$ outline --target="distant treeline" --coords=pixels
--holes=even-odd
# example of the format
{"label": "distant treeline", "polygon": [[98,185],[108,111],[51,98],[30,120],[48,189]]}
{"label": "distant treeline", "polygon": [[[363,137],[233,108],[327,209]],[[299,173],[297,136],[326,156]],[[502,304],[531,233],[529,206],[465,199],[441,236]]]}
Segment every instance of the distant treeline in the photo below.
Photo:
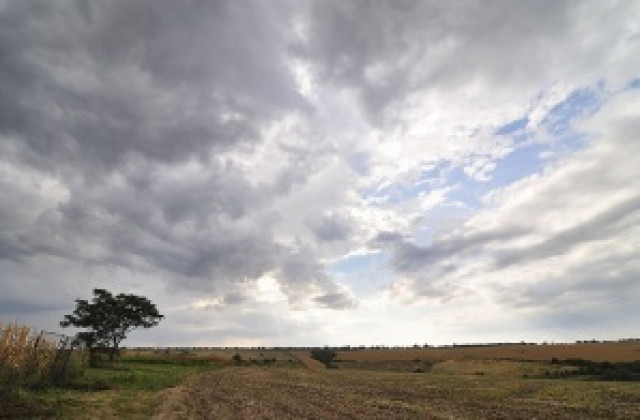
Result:
{"label": "distant treeline", "polygon": [[210,347],[197,346],[191,347],[128,347],[129,350],[152,350],[169,349],[177,351],[191,350],[196,351],[243,351],[241,350],[261,351],[269,350],[276,351],[311,351],[317,349],[330,349],[338,351],[367,350],[382,350],[393,349],[397,350],[423,348],[447,348],[470,347],[488,347],[511,346],[532,346],[584,344],[607,344],[640,342],[640,338],[624,338],[615,340],[578,340],[574,342],[549,342],[545,341],[541,343],[520,341],[521,342],[472,343],[454,343],[450,345],[442,345],[416,344],[407,346],[399,345],[360,345],[354,346],[350,345],[336,346],[271,346],[235,347],[231,346],[217,347],[214,346]]}

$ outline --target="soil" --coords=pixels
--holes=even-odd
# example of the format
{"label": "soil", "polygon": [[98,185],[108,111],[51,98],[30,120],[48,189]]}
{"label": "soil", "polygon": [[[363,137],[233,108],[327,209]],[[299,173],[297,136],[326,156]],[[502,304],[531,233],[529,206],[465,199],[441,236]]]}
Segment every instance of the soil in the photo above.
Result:
{"label": "soil", "polygon": [[551,398],[541,398],[548,382],[532,380],[505,381],[471,375],[439,376],[406,373],[327,370],[321,371],[290,368],[230,367],[190,377],[183,385],[165,392],[162,405],[154,419],[244,419],[327,418],[361,419],[380,418],[423,418],[427,419],[446,418],[528,418],[631,418],[639,413],[639,401],[615,402],[595,405],[588,402],[583,404]]}

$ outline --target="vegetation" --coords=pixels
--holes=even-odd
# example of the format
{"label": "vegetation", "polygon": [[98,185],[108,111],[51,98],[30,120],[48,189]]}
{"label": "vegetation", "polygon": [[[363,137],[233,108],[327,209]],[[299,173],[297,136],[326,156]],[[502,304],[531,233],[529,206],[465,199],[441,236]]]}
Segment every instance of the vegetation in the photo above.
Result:
{"label": "vegetation", "polygon": [[76,307],[73,314],[65,316],[59,324],[63,327],[71,326],[88,329],[77,334],[78,339],[86,344],[91,353],[91,364],[95,365],[97,350],[106,348],[110,361],[114,361],[118,353],[119,345],[130,331],[137,328],[149,328],[157,325],[163,317],[158,311],[155,305],[146,298],[130,294],[119,294],[115,296],[103,289],[93,289],[94,298],[90,301],[80,299],[76,300]]}
{"label": "vegetation", "polygon": [[25,386],[42,388],[51,385],[59,384],[81,374],[84,367],[84,355],[82,351],[69,348],[58,348],[58,343],[48,338],[41,332],[35,332],[28,327],[15,324],[4,326],[0,325],[0,386],[5,392],[15,392],[20,388]]}
{"label": "vegetation", "polygon": [[311,350],[311,357],[325,365],[326,368],[332,367],[332,363],[338,354],[333,350],[329,348],[323,348],[321,349],[315,349]]}
{"label": "vegetation", "polygon": [[[50,388],[24,387],[16,399],[0,401],[0,413],[12,418],[181,418],[196,418],[204,413],[214,418],[315,418],[319,417],[424,418],[640,418],[640,389],[637,382],[622,381],[624,375],[636,376],[640,362],[606,361],[557,357],[563,354],[581,352],[586,356],[601,356],[607,352],[621,358],[629,358],[630,349],[637,354],[640,343],[629,343],[626,349],[614,348],[605,343],[596,344],[588,343],[589,347],[565,348],[554,346],[538,346],[534,355],[548,354],[547,360],[526,360],[530,355],[519,346],[493,347],[420,348],[336,351],[330,348],[287,351],[280,349],[124,349],[118,364],[86,369],[84,376]],[[324,362],[339,369],[326,370]]]}
{"label": "vegetation", "polygon": [[492,418],[545,418],[564,419],[587,418],[640,418],[640,389],[636,383],[591,381],[570,378],[559,380],[533,376],[552,365],[548,362],[525,362],[482,360],[455,360],[435,363],[430,371],[420,374],[379,370],[359,370],[345,369],[316,371],[308,369],[290,369],[241,366],[219,370],[192,377],[167,397],[160,409],[160,418],[197,418],[199,413],[205,413],[211,418]]}
{"label": "vegetation", "polygon": [[190,375],[214,369],[218,363],[207,358],[187,357],[183,355],[161,352],[140,357],[125,352],[117,365],[113,365],[86,369],[83,376],[75,378],[62,384],[45,388],[33,387],[26,387],[18,394],[3,398],[0,392],[0,418],[112,418],[145,419],[150,418],[158,406],[162,391],[177,385]]}
{"label": "vegetation", "polygon": [[612,362],[608,361],[596,362],[579,358],[575,359],[560,360],[556,358],[552,358],[551,363],[554,365],[560,365],[574,367],[575,369],[564,370],[559,373],[552,374],[548,371],[547,376],[553,376],[557,378],[564,376],[582,376],[594,380],[617,381],[640,381],[640,360],[632,362]]}

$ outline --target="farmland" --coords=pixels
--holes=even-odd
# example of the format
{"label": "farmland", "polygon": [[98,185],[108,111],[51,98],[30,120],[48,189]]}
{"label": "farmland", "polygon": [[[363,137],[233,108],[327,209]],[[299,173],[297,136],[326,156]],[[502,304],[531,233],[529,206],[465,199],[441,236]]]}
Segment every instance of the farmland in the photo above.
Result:
{"label": "farmland", "polygon": [[243,365],[214,371],[191,377],[179,387],[166,392],[163,405],[156,414],[156,419],[189,418],[320,418],[585,418],[628,418],[640,416],[640,382],[596,380],[576,375],[578,368],[562,361],[576,359],[627,363],[638,359],[638,342],[623,343],[593,343],[539,346],[521,345],[432,348],[340,350],[331,369],[324,369],[322,365],[310,358],[308,351],[298,350],[291,352],[306,368],[293,365],[293,369],[265,368]]}
{"label": "farmland", "polygon": [[189,378],[183,385],[167,392],[163,404],[155,419],[190,418],[391,418],[630,418],[640,416],[640,388],[637,383],[615,382],[590,382],[577,380],[525,379],[522,375],[526,368],[522,362],[481,362],[470,365],[466,362],[444,362],[446,366],[423,374],[378,371],[329,369],[323,372],[301,369],[268,369],[253,367],[237,367],[210,372]]}
{"label": "farmland", "polygon": [[490,359],[501,359],[535,361],[548,361],[553,358],[562,359],[578,358],[596,361],[631,361],[640,360],[640,342],[635,341],[627,342],[593,343],[559,344],[538,345],[518,344],[463,346],[414,348],[390,349],[358,349],[339,352],[338,357],[342,361],[411,360],[417,359],[432,360],[467,360]]}
{"label": "farmland", "polygon": [[[376,349],[340,350],[330,369],[311,358],[307,349],[131,349],[124,352],[121,362],[112,368],[88,369],[84,377],[69,387],[25,392],[31,404],[20,412],[42,417],[83,418],[189,419],[208,418],[537,418],[636,418],[640,416],[640,381],[608,380],[592,375],[579,375],[586,363],[627,368],[627,364],[639,358],[640,342],[619,343],[586,343],[567,345],[536,345],[462,346],[439,348]],[[584,359],[582,364],[575,364],[577,359]]]}

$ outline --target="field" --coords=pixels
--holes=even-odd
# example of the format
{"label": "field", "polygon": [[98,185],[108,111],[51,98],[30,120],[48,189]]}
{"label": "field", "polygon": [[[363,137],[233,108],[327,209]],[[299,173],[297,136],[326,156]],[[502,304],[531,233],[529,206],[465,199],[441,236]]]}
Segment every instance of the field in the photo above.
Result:
{"label": "field", "polygon": [[499,345],[437,347],[397,349],[371,349],[340,351],[338,355],[339,359],[344,361],[411,360],[419,359],[436,361],[441,360],[471,360],[494,359],[536,361],[549,361],[553,358],[562,359],[574,359],[578,358],[595,361],[606,361],[619,362],[640,360],[640,341],[630,341],[628,342],[594,343],[539,345],[515,344]]}
{"label": "field", "polygon": [[637,361],[640,347],[637,342],[537,346],[527,345],[361,350],[339,351],[332,369],[327,369],[309,356],[309,351],[291,351],[306,369],[268,369],[251,366],[239,366],[210,372],[189,378],[184,384],[167,392],[162,406],[156,414],[156,419],[227,418],[633,418],[640,417],[640,382],[594,380],[594,376],[577,375],[581,368],[570,359],[619,362]]}
{"label": "field", "polygon": [[533,418],[632,418],[640,416],[640,389],[636,383],[589,382],[573,380],[524,379],[515,374],[521,367],[507,368],[500,366],[494,371],[491,366],[477,365],[487,373],[479,375],[460,372],[455,369],[422,374],[372,371],[330,370],[320,372],[303,369],[268,369],[252,367],[240,367],[220,370],[192,377],[179,387],[168,391],[156,419],[257,418]]}
{"label": "field", "polygon": [[[274,349],[189,349],[127,350],[118,366],[86,370],[85,377],[67,387],[23,392],[21,406],[14,407],[18,411],[4,417],[175,419],[240,418],[546,418],[640,418],[640,381],[604,380],[594,368],[630,369],[638,366],[628,363],[639,359],[639,342],[536,346],[530,345],[362,350],[339,351],[331,369],[310,358],[309,351]],[[577,358],[599,362],[583,362]]]}

